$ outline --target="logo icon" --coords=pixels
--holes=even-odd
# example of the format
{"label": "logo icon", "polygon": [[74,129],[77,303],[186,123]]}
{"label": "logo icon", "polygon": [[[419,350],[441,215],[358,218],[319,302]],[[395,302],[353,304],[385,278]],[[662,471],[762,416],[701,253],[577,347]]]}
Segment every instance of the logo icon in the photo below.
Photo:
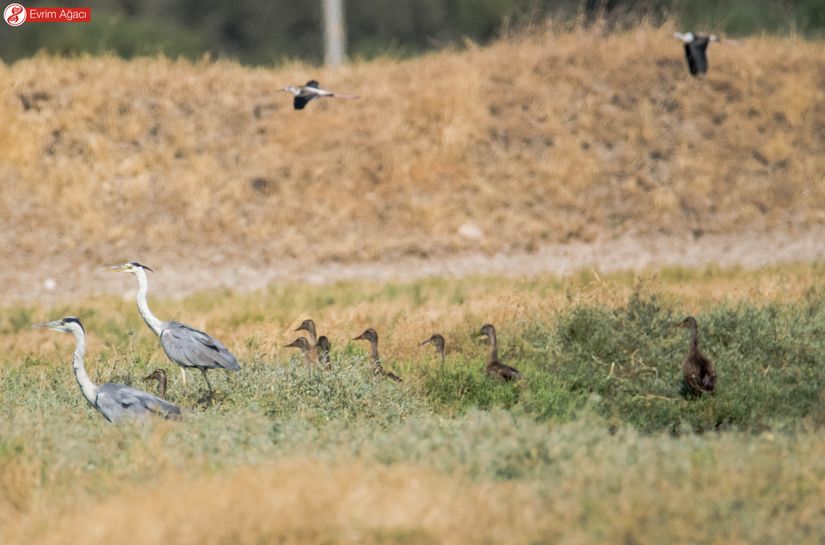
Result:
{"label": "logo icon", "polygon": [[27,15],[26,9],[21,5],[17,3],[10,3],[5,9],[3,15],[7,24],[14,27],[20,26],[26,21]]}

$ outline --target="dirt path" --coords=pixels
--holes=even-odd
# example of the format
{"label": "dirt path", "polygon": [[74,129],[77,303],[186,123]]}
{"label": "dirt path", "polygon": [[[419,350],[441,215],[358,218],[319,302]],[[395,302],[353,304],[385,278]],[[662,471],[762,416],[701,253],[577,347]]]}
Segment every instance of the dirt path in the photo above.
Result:
{"label": "dirt path", "polygon": [[[404,280],[433,276],[457,277],[478,274],[528,276],[546,273],[564,275],[591,268],[604,272],[623,270],[640,270],[670,266],[700,266],[715,264],[725,267],[740,266],[750,269],[786,262],[812,262],[825,259],[825,230],[795,233],[781,232],[705,236],[696,240],[673,237],[627,237],[606,241],[549,245],[533,253],[484,255],[480,254],[465,254],[435,259],[402,258],[389,262],[355,263],[351,264],[325,263],[307,266],[296,261],[286,261],[271,265],[251,263],[243,264],[212,257],[210,264],[194,259],[168,258],[169,266],[162,257],[155,256],[150,264],[158,270],[152,279],[152,294],[157,296],[180,297],[196,291],[223,287],[241,291],[257,290],[277,281],[297,281],[320,284],[349,279]],[[7,267],[0,274],[0,295],[6,303],[39,301],[48,304],[96,294],[117,293],[132,297],[135,285],[118,275],[112,275],[99,271],[97,263],[74,268],[70,265],[77,261],[61,255],[48,263],[20,264],[15,268]]]}

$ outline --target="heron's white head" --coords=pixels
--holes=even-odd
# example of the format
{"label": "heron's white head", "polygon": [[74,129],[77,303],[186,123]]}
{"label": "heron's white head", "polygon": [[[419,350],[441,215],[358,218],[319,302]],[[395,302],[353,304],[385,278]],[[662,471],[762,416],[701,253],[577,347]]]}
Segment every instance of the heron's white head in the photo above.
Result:
{"label": "heron's white head", "polygon": [[285,87],[281,89],[283,92],[288,92],[292,94],[297,96],[301,93],[301,89],[298,87],[290,85]]}
{"label": "heron's white head", "polygon": [[689,43],[693,41],[695,37],[693,33],[689,32],[685,33],[675,32],[673,35],[675,38],[680,40],[685,43]]}
{"label": "heron's white head", "polygon": [[73,316],[69,316],[58,320],[42,323],[32,325],[32,328],[42,328],[49,329],[60,332],[69,332],[73,333],[80,332],[84,332],[84,329],[79,319]]}
{"label": "heron's white head", "polygon": [[138,274],[138,270],[147,270],[151,272],[155,272],[150,268],[137,262],[130,262],[122,264],[104,267],[104,270],[111,272],[122,272],[134,274]]}

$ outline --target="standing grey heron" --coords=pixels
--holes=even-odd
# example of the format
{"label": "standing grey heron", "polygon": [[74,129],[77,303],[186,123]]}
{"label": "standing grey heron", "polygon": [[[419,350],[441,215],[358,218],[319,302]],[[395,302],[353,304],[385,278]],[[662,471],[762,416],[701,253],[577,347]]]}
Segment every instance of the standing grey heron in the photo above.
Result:
{"label": "standing grey heron", "polygon": [[288,86],[283,88],[282,91],[288,92],[294,95],[293,105],[295,110],[302,110],[312,100],[316,98],[330,98],[359,99],[358,95],[335,93],[321,88],[317,80],[311,80],[302,86]]}
{"label": "standing grey heron", "polygon": [[75,376],[84,397],[91,406],[96,409],[110,422],[117,422],[129,417],[138,417],[154,414],[167,418],[175,418],[181,415],[181,409],[177,406],[156,396],[140,390],[120,384],[112,383],[106,383],[98,386],[93,383],[86,372],[83,360],[86,346],[85,331],[79,319],[73,315],[62,319],[40,324],[33,325],[34,328],[46,328],[56,331],[73,333],[76,340],[76,346],[73,356],[72,363]]}
{"label": "standing grey heron", "polygon": [[139,284],[139,289],[136,299],[139,313],[150,329],[158,335],[161,344],[168,358],[180,367],[184,384],[186,384],[186,368],[195,368],[201,371],[211,394],[212,388],[207,376],[207,369],[223,369],[229,371],[237,371],[241,369],[236,358],[223,344],[206,333],[175,321],[162,321],[155,316],[148,307],[147,299],[148,283],[145,270],[153,270],[137,262],[132,262],[105,268],[110,271],[130,273],[137,277]]}
{"label": "standing grey heron", "polygon": [[720,41],[718,37],[714,35],[694,35],[692,32],[684,33],[675,32],[673,36],[683,42],[686,59],[690,73],[694,76],[706,73],[708,69],[707,55],[706,51],[710,42]]}

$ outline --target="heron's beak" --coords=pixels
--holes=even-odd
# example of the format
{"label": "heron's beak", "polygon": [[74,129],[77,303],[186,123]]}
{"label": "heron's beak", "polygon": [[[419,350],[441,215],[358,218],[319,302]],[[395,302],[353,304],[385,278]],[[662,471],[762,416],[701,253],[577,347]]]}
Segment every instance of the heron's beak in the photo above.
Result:
{"label": "heron's beak", "polygon": [[364,335],[362,334],[352,339],[353,340],[362,340],[364,339]]}
{"label": "heron's beak", "polygon": [[110,272],[124,272],[125,270],[125,265],[114,265],[110,266],[104,266],[99,269],[105,271]]}
{"label": "heron's beak", "polygon": [[34,324],[30,327],[33,329],[53,329],[59,327],[61,324],[61,320],[57,320],[53,321]]}
{"label": "heron's beak", "polygon": [[419,343],[419,346],[423,346],[431,342],[432,341],[432,337]]}
{"label": "heron's beak", "polygon": [[288,344],[283,347],[296,347],[300,348],[300,345],[297,343],[300,341],[296,340]]}

